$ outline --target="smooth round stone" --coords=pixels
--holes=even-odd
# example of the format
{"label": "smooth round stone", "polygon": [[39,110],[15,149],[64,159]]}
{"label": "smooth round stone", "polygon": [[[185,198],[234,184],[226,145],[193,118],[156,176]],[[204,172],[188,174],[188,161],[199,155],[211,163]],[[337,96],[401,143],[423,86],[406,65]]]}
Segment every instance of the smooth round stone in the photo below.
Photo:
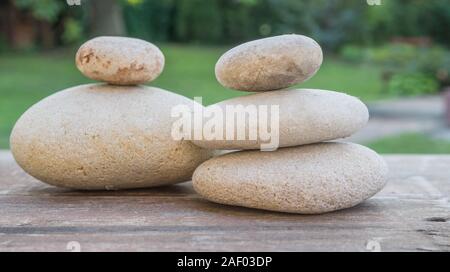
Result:
{"label": "smooth round stone", "polygon": [[[209,107],[219,106],[225,113],[227,106],[241,105],[245,107],[267,105],[270,113],[271,105],[279,105],[279,147],[289,147],[338,139],[350,136],[365,126],[369,118],[368,108],[358,98],[339,92],[311,89],[297,89],[295,90],[284,90],[273,92],[265,92],[238,97],[223,101]],[[194,144],[204,148],[214,149],[237,150],[260,149],[262,144],[269,143],[258,133],[257,139],[253,140],[249,137],[251,129],[259,130],[248,123],[239,122],[229,118],[224,118],[223,138],[219,139],[208,139],[203,133],[203,138],[193,140]],[[242,140],[226,140],[226,126],[234,127],[234,131],[247,131],[246,138]],[[193,126],[193,134],[202,135],[200,131],[195,131],[203,128]],[[272,115],[269,115],[268,129],[272,130],[271,121]],[[203,122],[209,122],[206,117]]]}
{"label": "smooth round stone", "polygon": [[285,88],[305,81],[313,76],[318,70],[322,64],[323,56],[321,48],[317,42],[306,36],[291,34],[261,39],[245,43],[234,48],[225,53],[218,61],[215,68],[216,77],[223,86],[233,89],[245,91],[267,91]]}
{"label": "smooth round stone", "polygon": [[183,104],[191,107],[193,102],[182,96],[161,89],[142,86],[129,87],[100,84],[92,84],[75,87],[61,91],[46,98],[33,106],[23,114],[14,127],[11,137],[11,150],[18,164],[28,173],[41,181],[57,186],[92,190],[103,189],[107,190],[148,187],[171,184],[190,180],[193,172],[197,166],[212,156],[212,152],[200,148],[187,141],[176,141],[171,138],[172,117],[169,112],[172,106]]}
{"label": "smooth round stone", "polygon": [[133,85],[145,83],[154,80],[160,75],[163,70],[165,61],[163,53],[155,45],[140,39],[120,37],[98,37],[88,41],[81,46],[76,55],[76,65],[81,72],[86,76],[92,79],[118,85]]}
{"label": "smooth round stone", "polygon": [[193,184],[196,191],[205,198],[216,203],[283,212],[307,214],[316,214],[329,212],[354,206],[369,198],[378,192],[385,186],[388,169],[383,159],[373,151],[360,145],[348,143],[330,142],[304,146],[285,148],[273,152],[251,151],[243,151],[232,153],[211,159],[199,166],[193,175]]}

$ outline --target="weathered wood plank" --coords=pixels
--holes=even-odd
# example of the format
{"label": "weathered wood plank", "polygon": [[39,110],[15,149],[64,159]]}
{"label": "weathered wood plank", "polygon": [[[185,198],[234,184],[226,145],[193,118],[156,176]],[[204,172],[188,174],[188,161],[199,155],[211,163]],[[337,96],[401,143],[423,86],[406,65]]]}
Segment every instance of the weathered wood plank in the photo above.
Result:
{"label": "weathered wood plank", "polygon": [[450,192],[450,156],[386,156],[391,171],[389,184],[382,192],[370,200],[354,208],[322,215],[307,216],[287,214],[224,206],[205,201],[195,194],[190,183],[156,189],[101,192],[81,192],[55,188],[41,183],[26,174],[17,166],[8,152],[0,152],[0,251],[29,251],[42,250],[64,251],[69,241],[79,241],[83,251],[108,250],[131,251],[186,251],[220,250],[227,251],[320,251],[334,250],[343,251],[366,251],[368,242],[377,244],[385,251],[450,251],[450,205],[448,199]]}

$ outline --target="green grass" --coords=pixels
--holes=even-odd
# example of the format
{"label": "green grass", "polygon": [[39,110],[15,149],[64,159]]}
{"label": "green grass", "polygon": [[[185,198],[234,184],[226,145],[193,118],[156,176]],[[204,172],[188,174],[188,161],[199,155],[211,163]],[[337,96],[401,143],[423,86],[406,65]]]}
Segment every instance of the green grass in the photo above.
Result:
{"label": "green grass", "polygon": [[[75,49],[47,53],[9,54],[0,55],[0,148],[8,148],[9,134],[15,122],[26,109],[43,98],[57,91],[76,85],[92,82],[81,75],[76,68],[74,62]],[[181,94],[190,98],[202,95],[204,104],[209,104],[248,93],[228,90],[219,85],[214,76],[214,67],[217,60],[227,48],[169,45],[161,46],[166,58],[166,65],[163,73],[152,85],[164,88]],[[382,97],[381,91],[380,71],[377,67],[357,66],[340,62],[330,57],[325,56],[325,61],[321,69],[314,78],[305,83],[302,87],[327,89],[345,92],[361,98],[365,101],[372,100]]]}
{"label": "green grass", "polygon": [[371,148],[380,153],[386,153],[384,154],[393,153],[416,154],[421,154],[425,153],[430,154],[450,154],[450,141],[440,140],[433,139],[425,135],[416,133],[407,133],[385,138],[373,142],[366,145]]}

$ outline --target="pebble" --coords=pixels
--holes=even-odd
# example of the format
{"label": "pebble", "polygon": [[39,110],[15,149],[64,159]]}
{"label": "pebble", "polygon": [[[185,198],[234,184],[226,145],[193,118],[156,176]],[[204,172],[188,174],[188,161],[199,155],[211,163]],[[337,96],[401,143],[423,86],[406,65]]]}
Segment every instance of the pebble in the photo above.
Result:
{"label": "pebble", "polygon": [[142,84],[156,79],[163,71],[165,61],[164,56],[158,47],[150,43],[140,39],[120,37],[98,37],[88,41],[81,46],[76,55],[76,66],[85,76],[91,79],[117,85],[133,85]]}
{"label": "pebble", "polygon": [[211,157],[213,152],[200,148],[187,141],[174,141],[171,136],[172,123],[171,110],[172,106],[183,104],[191,107],[193,102],[184,97],[162,89],[142,86],[116,86],[104,84],[90,84],[75,87],[58,92],[40,101],[25,112],[16,123],[11,136],[11,150],[18,164],[28,173],[41,181],[57,186],[87,190],[112,190],[149,187],[172,184],[190,180],[193,172],[198,165]]}
{"label": "pebble", "polygon": [[304,214],[319,214],[352,207],[371,197],[378,192],[385,186],[388,169],[383,159],[373,151],[358,144],[329,142],[310,145],[280,149],[272,152],[252,151],[243,151],[231,153],[209,160],[198,167],[193,176],[194,189],[201,195],[211,201],[218,203],[274,211]]}
{"label": "pebble", "polygon": [[[251,126],[250,122],[238,122],[233,118],[224,118],[223,133],[222,137],[213,139],[204,136],[193,141],[196,145],[204,148],[229,150],[250,149],[260,149],[262,145],[272,141],[277,136],[272,134],[272,139],[267,140],[265,135],[257,131],[261,128],[265,131],[271,131],[273,114],[270,110],[272,105],[279,105],[279,127],[274,129],[279,131],[279,147],[287,147],[345,138],[355,133],[367,124],[369,117],[368,108],[357,98],[340,92],[312,89],[297,89],[295,90],[286,90],[258,93],[234,98],[209,106],[209,108],[219,106],[225,113],[228,106],[235,106],[242,105],[243,107],[268,105],[269,111],[267,128],[262,127]],[[236,133],[235,138],[227,140],[226,135],[226,127],[234,127],[234,131],[246,131],[246,138],[238,141]],[[202,135],[200,130],[204,128],[197,126],[193,126],[193,135]],[[250,138],[250,130],[254,130],[259,136],[255,139]],[[209,119],[205,118],[205,124]],[[257,117],[262,118],[263,114]]]}
{"label": "pebble", "polygon": [[215,70],[217,80],[225,87],[243,91],[270,91],[285,88],[305,81],[313,76],[318,70],[322,64],[323,56],[321,48],[317,42],[310,38],[302,35],[290,34],[261,39],[248,42],[240,45],[230,50],[220,57],[216,65]]}

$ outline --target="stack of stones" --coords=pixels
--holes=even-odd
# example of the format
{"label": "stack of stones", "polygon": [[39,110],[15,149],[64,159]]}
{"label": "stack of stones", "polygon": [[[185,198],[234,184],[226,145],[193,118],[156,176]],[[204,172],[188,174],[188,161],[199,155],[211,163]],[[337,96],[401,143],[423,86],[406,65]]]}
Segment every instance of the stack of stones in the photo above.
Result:
{"label": "stack of stones", "polygon": [[12,153],[20,166],[31,175],[44,182],[58,186],[86,190],[110,190],[148,187],[171,184],[190,180],[195,168],[212,156],[212,151],[201,148],[187,141],[174,141],[171,136],[172,123],[171,108],[178,105],[193,107],[192,101],[182,96],[157,88],[138,85],[155,79],[162,73],[164,65],[164,57],[161,51],[151,43],[136,39],[117,37],[98,37],[83,44],[76,55],[76,66],[86,77],[107,83],[76,86],[56,93],[40,101],[25,112],[17,122],[12,132],[10,141]]}
{"label": "stack of stones", "polygon": [[[360,100],[342,93],[322,90],[304,89],[285,90],[289,86],[306,81],[318,71],[322,62],[322,49],[313,39],[299,35],[284,35],[246,43],[231,50],[222,56],[216,66],[216,76],[222,85],[234,89],[259,93],[227,100],[212,106],[224,109],[229,105],[277,105],[279,109],[279,150],[268,152],[258,150],[266,140],[262,138],[243,140],[213,139],[176,140],[172,138],[173,120],[170,110],[183,104],[192,111],[199,106],[189,99],[162,89],[138,85],[156,79],[163,71],[164,57],[161,51],[151,43],[136,39],[117,37],[98,37],[83,44],[76,55],[76,66],[87,77],[104,83],[77,86],[56,93],[35,104],[20,117],[11,133],[10,146],[16,161],[27,173],[51,185],[84,190],[110,190],[159,186],[188,181],[192,177],[195,190],[209,200],[219,203],[277,211],[306,214],[327,212],[354,206],[375,194],[384,187],[387,170],[384,160],[373,151],[356,144],[329,141],[349,136],[363,127],[368,122],[368,110]],[[213,158],[213,150],[242,150]],[[236,124],[235,131],[250,130],[249,122]]]}
{"label": "stack of stones", "polygon": [[[384,187],[388,170],[382,158],[372,150],[357,144],[329,141],[351,136],[367,123],[369,116],[367,108],[359,99],[339,92],[310,89],[284,89],[311,78],[318,70],[322,62],[322,52],[320,47],[313,39],[300,35],[284,35],[249,42],[234,48],[224,54],[216,65],[216,77],[223,86],[242,91],[251,91],[260,93],[235,98],[215,104],[225,111],[227,105],[279,105],[279,150],[268,152],[258,150],[264,142],[262,138],[242,140],[214,139],[198,139],[193,142],[200,147],[211,149],[244,150],[223,155],[207,161],[198,167],[193,176],[193,184],[196,191],[207,199],[218,203],[285,212],[309,214],[324,213],[354,206],[371,197]],[[234,124],[236,130],[250,131],[249,122]]]}

